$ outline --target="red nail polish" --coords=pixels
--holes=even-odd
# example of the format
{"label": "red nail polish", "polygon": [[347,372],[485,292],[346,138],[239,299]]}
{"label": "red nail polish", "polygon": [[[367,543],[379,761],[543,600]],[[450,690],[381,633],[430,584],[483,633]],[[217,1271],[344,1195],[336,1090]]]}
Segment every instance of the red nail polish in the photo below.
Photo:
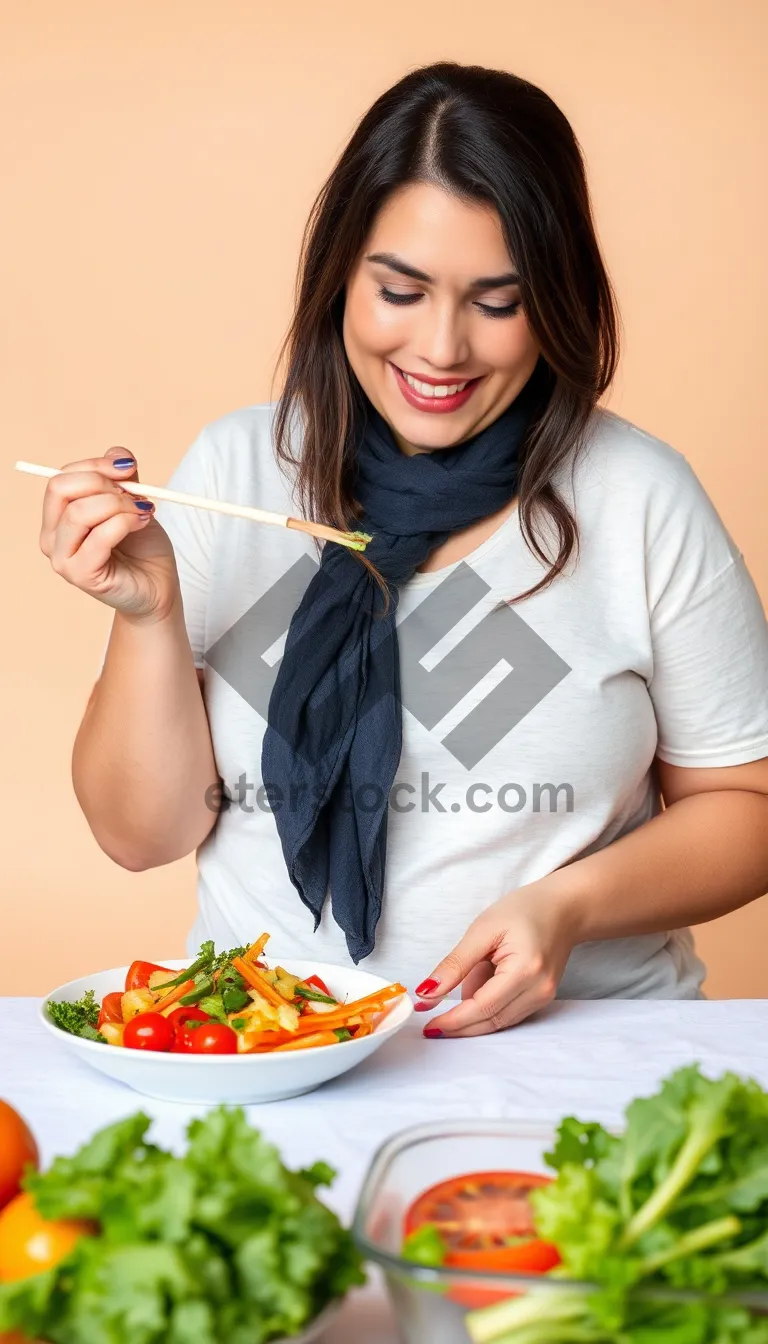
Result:
{"label": "red nail polish", "polygon": [[423,1033],[424,1037],[432,1039],[443,1037],[443,1032],[439,1027],[429,1026],[423,1029]]}
{"label": "red nail polish", "polygon": [[416,989],[417,996],[423,996],[432,994],[439,986],[439,981],[436,979],[430,978],[421,983]]}

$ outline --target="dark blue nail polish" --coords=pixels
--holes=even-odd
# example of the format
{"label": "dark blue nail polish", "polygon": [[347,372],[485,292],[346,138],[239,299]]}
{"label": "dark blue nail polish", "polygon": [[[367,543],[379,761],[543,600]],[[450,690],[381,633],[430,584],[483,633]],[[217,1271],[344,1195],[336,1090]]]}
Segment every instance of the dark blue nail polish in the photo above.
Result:
{"label": "dark blue nail polish", "polygon": [[136,463],[134,458],[129,457],[124,457],[113,460],[113,465],[119,468],[135,467]]}
{"label": "dark blue nail polish", "polygon": [[148,511],[152,509],[153,505],[151,501],[145,500],[135,499],[135,503],[137,508],[143,511]]}

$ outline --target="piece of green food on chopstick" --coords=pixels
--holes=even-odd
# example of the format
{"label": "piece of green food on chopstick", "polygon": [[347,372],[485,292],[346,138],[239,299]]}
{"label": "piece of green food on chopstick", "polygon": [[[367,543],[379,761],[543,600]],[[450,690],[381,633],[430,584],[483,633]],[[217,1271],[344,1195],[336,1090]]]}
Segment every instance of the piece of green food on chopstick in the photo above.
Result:
{"label": "piece of green food on chopstick", "polygon": [[[673,1073],[654,1096],[634,1100],[627,1109],[623,1134],[611,1134],[600,1124],[568,1118],[559,1127],[557,1143],[546,1159],[558,1174],[556,1180],[530,1194],[537,1234],[557,1246],[562,1262],[547,1278],[582,1280],[595,1289],[536,1290],[469,1313],[466,1323],[473,1344],[694,1344],[768,1344],[768,1316],[717,1299],[729,1294],[768,1293],[768,1094],[754,1081],[729,1073],[712,1081],[695,1064]],[[653,1296],[654,1288],[710,1294],[710,1301],[666,1302]]]}
{"label": "piece of green food on chopstick", "polygon": [[188,1124],[186,1149],[179,1157],[146,1140],[149,1118],[140,1113],[102,1129],[72,1157],[58,1157],[47,1172],[28,1175],[23,1182],[44,1218],[94,1220],[99,1232],[83,1238],[58,1266],[22,1281],[0,1284],[0,1332],[13,1329],[51,1344],[257,1344],[300,1333],[330,1303],[364,1280],[361,1257],[335,1213],[317,1197],[317,1187],[331,1183],[336,1173],[322,1161],[300,1172],[286,1168],[276,1148],[250,1126],[242,1109],[221,1107]]}

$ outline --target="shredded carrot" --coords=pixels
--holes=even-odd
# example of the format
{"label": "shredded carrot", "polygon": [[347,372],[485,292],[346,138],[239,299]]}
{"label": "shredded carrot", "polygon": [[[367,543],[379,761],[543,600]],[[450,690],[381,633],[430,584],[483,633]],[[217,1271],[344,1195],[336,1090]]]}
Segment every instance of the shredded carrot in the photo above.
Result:
{"label": "shredded carrot", "polygon": [[172,990],[155,1004],[153,1011],[158,1012],[162,1012],[171,1007],[180,999],[190,992],[195,987],[195,983],[194,979],[190,979]]}
{"label": "shredded carrot", "polygon": [[[352,1020],[372,1018],[378,1013],[388,1011],[394,1005],[393,1000],[406,991],[398,987],[399,991],[396,996],[393,992],[382,991],[378,999],[372,996],[347,1004],[326,1014],[322,1014],[322,1025],[324,1029],[348,1026]],[[300,1019],[298,1029],[300,1033],[310,1030],[315,1024],[311,1019],[317,1015],[307,1015]]]}
{"label": "shredded carrot", "polygon": [[303,1034],[299,1040],[292,1040],[275,1048],[275,1052],[279,1052],[298,1049],[311,1048],[328,1045],[339,1044],[338,1038],[333,1031],[322,1031],[311,1034]]}
{"label": "shredded carrot", "polygon": [[395,982],[379,990],[343,1006],[361,1011],[368,1007],[399,997],[406,993],[405,987],[399,983]]}
{"label": "shredded carrot", "polygon": [[362,1038],[371,1034],[373,1030],[373,1025],[370,1021],[366,1023],[363,1023],[355,1030],[353,1039],[357,1040]]}
{"label": "shredded carrot", "polygon": [[294,1039],[294,1034],[283,1030],[260,1030],[251,1032],[245,1031],[242,1035],[248,1039],[248,1049],[241,1052],[246,1053],[264,1048],[270,1050]]}
{"label": "shredded carrot", "polygon": [[242,958],[236,956],[232,963],[249,985],[256,990],[271,1004],[278,1007],[285,1006],[289,1001],[266,980],[259,970],[250,965]]}
{"label": "shredded carrot", "polygon": [[373,1016],[372,1011],[368,1014],[352,1013],[334,1013],[322,1014],[322,1028],[315,1015],[306,1015],[300,1019],[297,1029],[298,1034],[303,1035],[320,1029],[329,1030],[363,1023],[369,1016]]}
{"label": "shredded carrot", "polygon": [[263,951],[270,937],[269,933],[263,933],[246,951],[243,955],[243,960],[250,962],[256,961]]}

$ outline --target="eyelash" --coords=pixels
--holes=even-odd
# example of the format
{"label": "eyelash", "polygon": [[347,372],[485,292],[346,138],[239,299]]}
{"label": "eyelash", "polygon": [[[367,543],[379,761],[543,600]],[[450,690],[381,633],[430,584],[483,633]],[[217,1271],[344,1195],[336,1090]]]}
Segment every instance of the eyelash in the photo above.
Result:
{"label": "eyelash", "polygon": [[[517,300],[510,304],[503,307],[495,307],[479,303],[477,305],[485,315],[498,318],[515,316],[521,306],[521,301]],[[385,286],[381,286],[378,291],[378,296],[385,301],[397,305],[407,305],[419,301],[422,295],[398,295],[388,290]]]}

